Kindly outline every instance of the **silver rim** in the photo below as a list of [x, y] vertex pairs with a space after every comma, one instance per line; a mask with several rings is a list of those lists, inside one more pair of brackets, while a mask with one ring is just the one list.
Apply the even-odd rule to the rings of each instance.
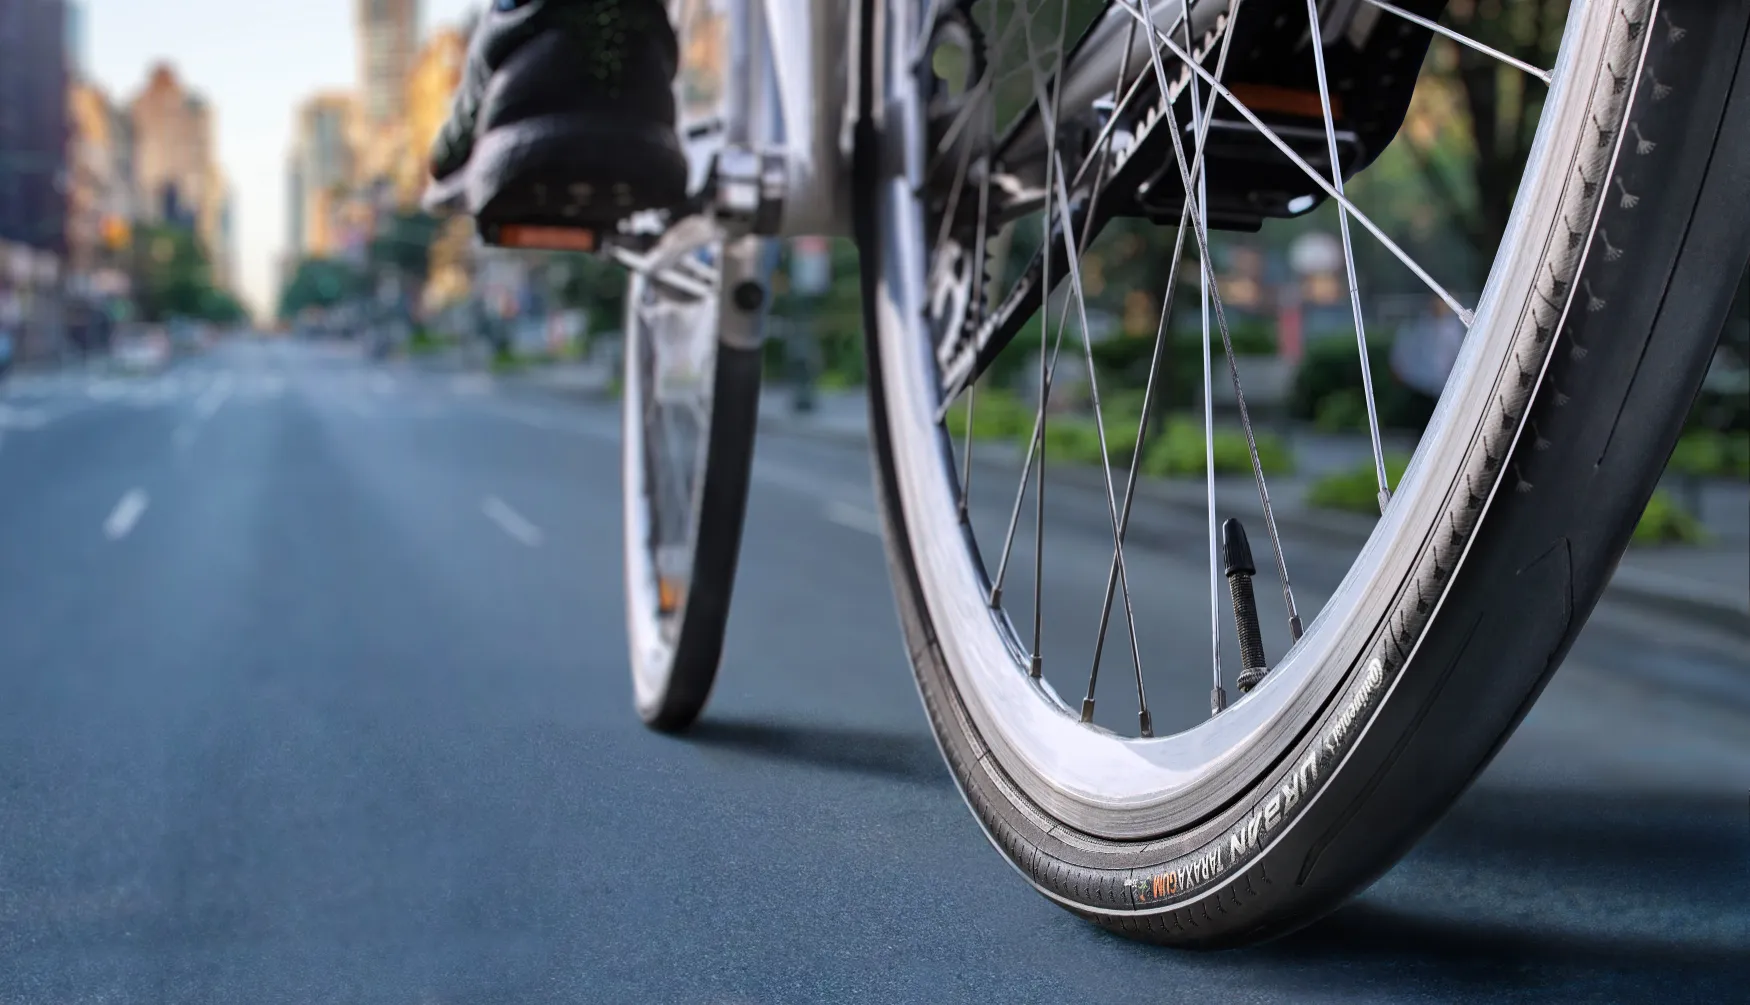
[[634, 267], [628, 285], [623, 389], [624, 429], [623, 470], [627, 620], [636, 707], [645, 718], [657, 714], [667, 693], [693, 577], [712, 416], [722, 268], [722, 245], [713, 242], [691, 250], [655, 275]]
[[[1572, 10], [1520, 194], [1445, 396], [1371, 538], [1341, 584], [1298, 642], [1251, 694], [1190, 730], [1168, 736], [1130, 739], [1084, 725], [1079, 710], [1027, 670], [1029, 644], [987, 600], [991, 578], [967, 545], [967, 530], [957, 517], [961, 475], [943, 427], [938, 358], [915, 321], [944, 300], [930, 285], [932, 235], [916, 196], [926, 174], [924, 111], [912, 76], [888, 74], [886, 138], [905, 145], [902, 176], [884, 179], [878, 195], [882, 279], [875, 309], [900, 510], [927, 610], [941, 630], [935, 639], [980, 737], [1022, 792], [1054, 816], [1087, 833], [1117, 839], [1142, 838], [1179, 829], [1211, 814], [1283, 752], [1350, 671], [1417, 564], [1423, 546], [1448, 511], [1448, 497], [1474, 463], [1476, 433], [1492, 411], [1503, 370], [1534, 324], [1533, 300], [1542, 271], [1576, 268], [1579, 252], [1549, 238], [1565, 218], [1590, 224], [1595, 195], [1574, 182], [1576, 171], [1596, 180], [1613, 150], [1593, 150], [1591, 119], [1610, 90], [1601, 73], [1607, 65], [1628, 65], [1638, 44], [1616, 25], [1620, 5], [1595, 1]], [[895, 3], [901, 19], [894, 38], [915, 39], [923, 35], [914, 5]], [[1163, 24], [1168, 4], [1133, 0], [1140, 12]], [[1119, 524], [1116, 494], [1108, 489], [1116, 528]]]

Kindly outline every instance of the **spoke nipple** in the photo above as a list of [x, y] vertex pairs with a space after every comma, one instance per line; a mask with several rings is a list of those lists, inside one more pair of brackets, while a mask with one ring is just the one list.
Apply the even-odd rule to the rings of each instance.
[[988, 606], [993, 609], [1000, 608], [1002, 596], [1002, 587], [998, 585], [993, 587], [989, 597]]
[[1139, 717], [1140, 735], [1145, 738], [1150, 738], [1154, 736], [1152, 725], [1152, 717], [1146, 708], [1139, 711]]
[[1224, 689], [1220, 687], [1215, 687], [1211, 693], [1211, 715], [1217, 715], [1224, 711], [1227, 705], [1226, 695]]
[[1302, 622], [1299, 615], [1295, 614], [1290, 619], [1291, 636], [1294, 642], [1298, 642], [1304, 633]]
[[1091, 723], [1093, 718], [1095, 703], [1094, 699], [1090, 698], [1085, 698], [1081, 706], [1080, 721], [1084, 723]]
[[1036, 679], [1042, 677], [1042, 657], [1036, 653], [1031, 656], [1029, 672], [1031, 677]]
[[1392, 497], [1390, 490], [1386, 488], [1380, 488], [1378, 495], [1378, 501], [1381, 514], [1384, 514]]

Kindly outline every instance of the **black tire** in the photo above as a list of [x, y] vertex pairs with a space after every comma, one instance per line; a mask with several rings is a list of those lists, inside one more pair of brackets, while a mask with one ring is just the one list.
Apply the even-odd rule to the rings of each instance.
[[[1041, 893], [1066, 908], [1125, 935], [1185, 947], [1230, 947], [1282, 935], [1328, 912], [1389, 868], [1449, 808], [1511, 734], [1562, 660], [1610, 578], [1675, 443], [1688, 405], [1696, 396], [1750, 246], [1750, 3], [1745, 0], [1614, 0], [1610, 12], [1622, 20], [1616, 52], [1633, 53], [1588, 82], [1598, 107], [1616, 111], [1592, 123], [1609, 174], [1590, 173], [1577, 152], [1560, 207], [1597, 207], [1583, 215], [1549, 214], [1534, 292], [1477, 404], [1481, 418], [1455, 451], [1427, 462], [1437, 514], [1403, 560], [1411, 572], [1315, 679], [1322, 685], [1271, 754], [1247, 761], [1181, 825], [1125, 838], [1096, 834], [1035, 797], [969, 705], [965, 674], [946, 660], [944, 642], [963, 626], [937, 618], [928, 598], [915, 465], [928, 462], [906, 444], [915, 368], [932, 366], [931, 353], [911, 351], [901, 249], [886, 241], [888, 214], [908, 212], [891, 95], [883, 134], [866, 130], [859, 152], [858, 221], [869, 337], [873, 453], [897, 601], [923, 702], [958, 786], [992, 842]], [[878, 83], [881, 54], [870, 49], [866, 79]], [[1621, 145], [1631, 123], [1645, 143]]]
[[762, 361], [758, 343], [764, 304], [738, 302], [734, 292], [746, 281], [762, 279], [765, 257], [758, 241], [749, 241], [718, 250], [722, 276], [714, 300], [714, 339], [708, 424], [697, 462], [696, 487], [689, 516], [692, 543], [691, 566], [685, 598], [674, 611], [659, 614], [650, 533], [652, 506], [645, 490], [650, 472], [644, 405], [649, 395], [641, 360], [647, 328], [634, 316], [653, 283], [635, 274], [629, 285], [623, 389], [623, 468], [627, 618], [635, 706], [646, 724], [661, 731], [682, 731], [695, 721], [708, 700], [719, 665], [738, 561], [756, 433]]

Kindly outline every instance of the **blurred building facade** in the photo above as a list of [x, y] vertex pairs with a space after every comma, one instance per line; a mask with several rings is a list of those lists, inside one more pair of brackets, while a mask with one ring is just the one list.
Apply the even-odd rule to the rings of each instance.
[[84, 79], [73, 83], [69, 101], [73, 133], [70, 151], [67, 225], [68, 263], [74, 276], [90, 277], [122, 265], [120, 258], [131, 237], [132, 223], [138, 212], [133, 156], [132, 118], [112, 101], [99, 85]]
[[362, 132], [360, 136], [361, 169], [366, 180], [393, 176], [407, 132], [406, 86], [419, 49], [420, 7], [418, 0], [357, 0], [358, 97]]
[[70, 131], [68, 113], [69, 86], [66, 0], [0, 0], [0, 240], [58, 254], [64, 252], [67, 156]]
[[198, 235], [212, 263], [214, 284], [222, 289], [231, 288], [234, 256], [227, 221], [230, 210], [230, 193], [215, 156], [213, 113], [205, 98], [186, 87], [168, 63], [155, 65], [144, 87], [130, 105], [134, 147], [134, 170], [141, 222], [190, 228]]
[[445, 27], [434, 30], [418, 52], [406, 81], [404, 102], [406, 123], [404, 148], [399, 159], [396, 181], [398, 196], [404, 205], [416, 204], [426, 180], [429, 151], [449, 111], [453, 96], [460, 84], [466, 54], [467, 38], [459, 29]]
[[0, 0], [0, 328], [13, 334], [15, 354], [22, 359], [57, 352], [62, 338], [62, 261], [66, 248], [69, 133], [69, 47], [67, 0]]
[[326, 257], [339, 254], [343, 241], [343, 211], [358, 178], [358, 160], [355, 143], [358, 110], [352, 95], [342, 92], [325, 92], [308, 99], [298, 112], [293, 149], [288, 167], [289, 245], [295, 257]]

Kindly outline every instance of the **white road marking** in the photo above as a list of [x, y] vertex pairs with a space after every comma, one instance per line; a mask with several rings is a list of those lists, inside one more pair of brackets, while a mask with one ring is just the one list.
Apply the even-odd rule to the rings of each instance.
[[826, 507], [824, 515], [827, 520], [845, 527], [877, 536], [882, 534], [881, 520], [877, 514], [842, 501], [832, 500]]
[[119, 540], [129, 534], [148, 506], [148, 498], [145, 492], [137, 488], [129, 491], [120, 499], [103, 525], [104, 534], [112, 540]]
[[489, 496], [482, 503], [482, 512], [512, 538], [529, 547], [538, 547], [545, 538], [541, 529], [496, 496]]

